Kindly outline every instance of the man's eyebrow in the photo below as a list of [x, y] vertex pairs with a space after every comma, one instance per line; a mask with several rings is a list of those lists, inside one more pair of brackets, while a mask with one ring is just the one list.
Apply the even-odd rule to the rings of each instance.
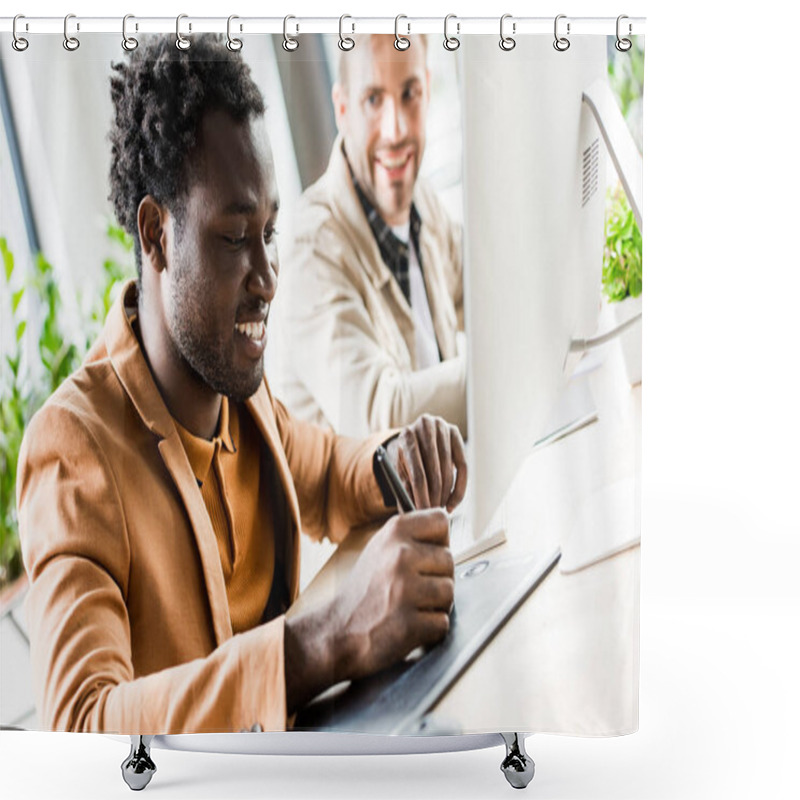
[[251, 215], [255, 213], [258, 208], [254, 202], [238, 201], [231, 202], [222, 209], [222, 215]]
[[[258, 205], [254, 202], [250, 202], [238, 200], [230, 203], [223, 208], [221, 214], [225, 216], [244, 215], [244, 216], [253, 215], [258, 211]], [[276, 200], [272, 204], [272, 213], [276, 214], [279, 210], [280, 202]]]
[[385, 89], [381, 86], [377, 85], [369, 85], [364, 88], [362, 92], [362, 97], [366, 96], [373, 93], [384, 93]]

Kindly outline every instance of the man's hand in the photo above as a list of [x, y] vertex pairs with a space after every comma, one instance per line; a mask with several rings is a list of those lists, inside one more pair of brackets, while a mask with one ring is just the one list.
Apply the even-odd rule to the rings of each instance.
[[439, 417], [423, 414], [411, 425], [404, 428], [397, 437], [386, 444], [386, 451], [399, 476], [404, 481], [417, 510], [439, 506], [450, 512], [460, 503], [464, 496], [467, 482], [467, 470], [464, 443], [458, 428]]
[[346, 580], [330, 603], [301, 615], [285, 619], [285, 650], [287, 705], [289, 713], [301, 707], [322, 690], [340, 681], [365, 677], [396, 663], [419, 646], [432, 646], [448, 633], [454, 596], [454, 562], [449, 547], [449, 519], [442, 509], [428, 509], [391, 517], [368, 542]]
[[391, 666], [419, 646], [430, 646], [441, 640], [449, 629], [449, 617], [454, 597], [454, 562], [449, 547], [449, 520], [441, 509], [430, 509], [393, 517], [374, 535], [362, 552], [348, 578], [347, 587], [337, 600], [334, 618], [340, 631], [339, 651], [345, 658], [339, 668], [349, 679], [362, 677]]
[[306, 704], [321, 691], [343, 680], [362, 678], [395, 664], [415, 648], [436, 644], [448, 633], [454, 596], [454, 562], [449, 546], [449, 519], [442, 507], [451, 512], [465, 496], [467, 477], [464, 443], [457, 427], [425, 414], [386, 445], [387, 455], [399, 476], [404, 481], [417, 510], [390, 518], [368, 543], [331, 603], [285, 620], [284, 647], [287, 708], [290, 713]]

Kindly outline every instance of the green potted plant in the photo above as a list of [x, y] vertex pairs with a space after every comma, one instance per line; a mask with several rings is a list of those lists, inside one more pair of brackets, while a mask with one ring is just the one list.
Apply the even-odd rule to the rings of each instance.
[[[607, 313], [618, 326], [642, 311], [642, 237], [622, 186], [618, 181], [608, 192], [606, 205], [605, 242], [602, 277], [603, 294], [607, 304]], [[609, 37], [609, 81], [629, 130], [638, 150], [642, 151], [642, 107], [644, 72], [644, 49], [641, 37], [633, 37], [631, 49], [624, 52], [617, 51]], [[624, 362], [631, 385], [641, 382], [641, 326], [637, 324], [622, 334], [620, 338]]]
[[[606, 209], [604, 255], [602, 273], [602, 287], [605, 298], [610, 305], [616, 325], [621, 324], [642, 312], [642, 237], [622, 186], [618, 183], [609, 191]], [[624, 361], [629, 381], [633, 386], [641, 381], [641, 327], [637, 325], [621, 334], [621, 342]]]
[[18, 457], [25, 428], [33, 415], [49, 396], [77, 367], [100, 329], [121, 283], [134, 272], [131, 260], [132, 240], [119, 228], [108, 224], [106, 234], [110, 244], [121, 253], [122, 259], [110, 258], [103, 263], [103, 284], [84, 311], [83, 337], [70, 342], [61, 323], [62, 297], [53, 267], [40, 252], [33, 260], [33, 270], [23, 275], [4, 237], [0, 237], [0, 257], [5, 285], [3, 315], [7, 314], [14, 334], [10, 341], [4, 342], [0, 370], [0, 614], [6, 614], [24, 592], [26, 583], [21, 556], [15, 495]]

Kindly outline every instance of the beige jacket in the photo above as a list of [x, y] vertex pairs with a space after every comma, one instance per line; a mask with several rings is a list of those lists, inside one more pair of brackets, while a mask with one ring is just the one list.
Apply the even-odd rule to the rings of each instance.
[[419, 179], [413, 197], [422, 221], [420, 241], [421, 258], [433, 323], [443, 362], [417, 372], [414, 322], [409, 304], [383, 260], [355, 191], [341, 145], [337, 138], [326, 173], [303, 194], [296, 214], [297, 228], [288, 251], [284, 253], [275, 309], [280, 320], [281, 347], [275, 391], [295, 414], [352, 436], [362, 436], [372, 431], [409, 424], [423, 412], [439, 415], [466, 431], [465, 357], [457, 354], [456, 332], [463, 329], [462, 257], [460, 228], [449, 219], [433, 191]]
[[[23, 558], [31, 585], [25, 602], [31, 640], [32, 676], [39, 715], [46, 729], [144, 734], [239, 731], [258, 724], [265, 730], [283, 730], [287, 724], [283, 639], [284, 616], [233, 636], [223, 573], [212, 523], [172, 418], [158, 391], [123, 304], [136, 302], [131, 284], [109, 314], [103, 333], [79, 370], [65, 382], [34, 417], [26, 431], [19, 461], [17, 493]], [[348, 440], [291, 417], [264, 384], [245, 404], [262, 436], [262, 454], [276, 477], [276, 563], [282, 563], [290, 599], [298, 596], [299, 530], [340, 541], [352, 525], [387, 514], [372, 468], [372, 454], [386, 433], [365, 441]]]

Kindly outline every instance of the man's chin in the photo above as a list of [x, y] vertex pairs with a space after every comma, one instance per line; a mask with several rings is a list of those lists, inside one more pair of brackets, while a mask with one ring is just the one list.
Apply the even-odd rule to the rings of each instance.
[[386, 176], [373, 175], [372, 194], [372, 201], [379, 213], [385, 221], [400, 219], [407, 219], [411, 206], [416, 175], [411, 178], [405, 177], [394, 181], [388, 180]]
[[264, 373], [263, 358], [256, 367], [249, 370], [241, 370], [234, 374], [222, 375], [208, 375], [205, 379], [208, 385], [219, 394], [227, 396], [231, 400], [237, 402], [243, 402], [251, 397], [258, 391], [264, 380]]
[[263, 382], [263, 374], [259, 379], [246, 386], [241, 386], [231, 387], [231, 391], [225, 393], [229, 399], [235, 402], [244, 402], [255, 395]]
[[379, 212], [384, 220], [390, 225], [397, 225], [408, 220], [412, 201], [411, 197], [411, 193], [401, 182], [396, 185], [390, 185], [379, 199], [377, 207]]
[[244, 381], [237, 387], [238, 391], [230, 396], [236, 400], [242, 402], [255, 395], [261, 386], [264, 380], [264, 366], [262, 360], [257, 370], [252, 372], [247, 381]]

